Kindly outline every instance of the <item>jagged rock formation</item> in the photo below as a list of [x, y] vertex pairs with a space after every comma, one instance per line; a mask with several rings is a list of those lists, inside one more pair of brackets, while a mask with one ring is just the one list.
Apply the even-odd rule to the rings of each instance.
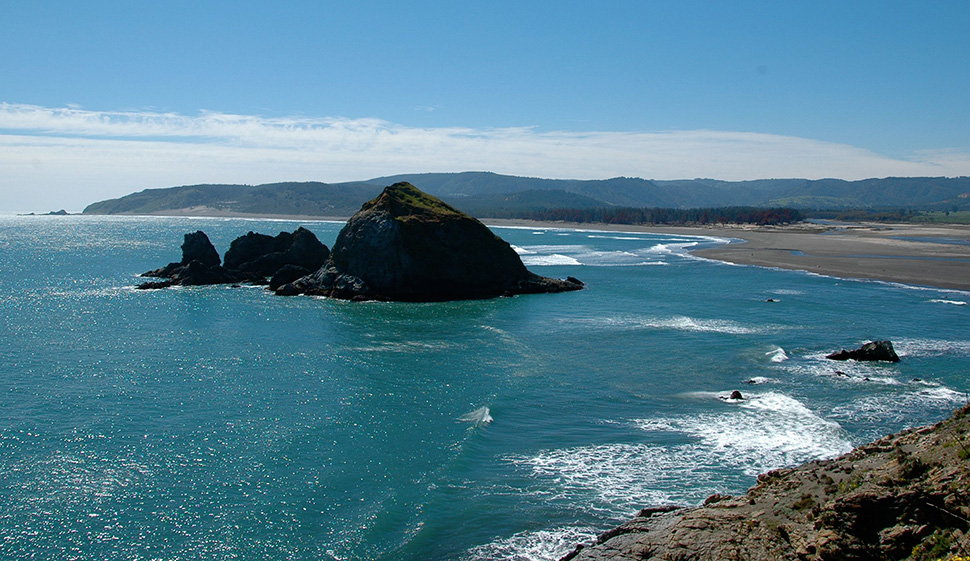
[[878, 361], [899, 362], [900, 359], [895, 351], [891, 342], [886, 340], [880, 341], [873, 341], [866, 343], [857, 349], [851, 350], [842, 349], [838, 352], [827, 355], [826, 358], [834, 360], [847, 360], [851, 359], [859, 361]]
[[200, 231], [185, 235], [181, 261], [142, 274], [142, 276], [166, 279], [139, 284], [138, 289], [154, 289], [177, 285], [204, 285], [249, 282], [256, 284], [265, 284], [268, 278], [282, 274], [287, 282], [306, 274], [319, 267], [329, 255], [329, 249], [320, 242], [312, 232], [301, 227], [292, 233], [281, 233], [275, 237], [251, 232], [233, 241], [222, 265], [218, 252], [206, 235]]
[[756, 486], [740, 497], [713, 495], [699, 508], [664, 507], [642, 510], [636, 518], [600, 536], [594, 545], [581, 546], [563, 559], [579, 561], [615, 561], [689, 559], [698, 561], [795, 559], [806, 561], [906, 560], [933, 561], [970, 553], [970, 413], [969, 404], [938, 425], [901, 432], [860, 447], [837, 459], [811, 462], [796, 468], [779, 470], [760, 475]]
[[170, 263], [164, 267], [144, 273], [140, 276], [148, 277], [163, 278], [163, 281], [155, 281], [141, 284], [136, 288], [143, 289], [154, 289], [177, 285], [205, 285], [240, 282], [241, 278], [221, 266], [221, 260], [218, 253], [205, 233], [201, 231], [185, 234], [182, 249], [182, 261]]
[[558, 280], [539, 276], [528, 271], [513, 248], [477, 220], [406, 183], [397, 183], [385, 189], [381, 195], [367, 203], [352, 217], [338, 235], [329, 259], [323, 267], [311, 275], [282, 286], [276, 292], [281, 295], [310, 294], [346, 299], [368, 299], [414, 301], [435, 301], [484, 298], [525, 293], [558, 292], [581, 289], [583, 284], [575, 279]]
[[282, 232], [274, 237], [258, 233], [250, 232], [232, 242], [224, 258], [224, 267], [228, 269], [254, 273], [264, 277], [271, 277], [287, 264], [297, 266], [314, 271], [324, 264], [330, 253], [327, 247], [319, 241], [313, 233], [301, 227], [292, 233]]

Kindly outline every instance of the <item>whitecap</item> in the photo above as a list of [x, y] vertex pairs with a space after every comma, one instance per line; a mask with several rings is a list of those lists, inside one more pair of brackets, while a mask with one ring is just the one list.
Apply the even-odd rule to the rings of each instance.
[[765, 355], [770, 357], [770, 361], [776, 363], [780, 363], [785, 361], [789, 359], [789, 357], [786, 353], [783, 348], [777, 346], [774, 350], [766, 352]]
[[744, 326], [732, 320], [712, 319], [699, 319], [686, 316], [676, 316], [645, 323], [645, 327], [666, 328], [691, 332], [710, 333], [708, 332], [731, 334], [749, 334], [756, 333], [758, 330]]
[[615, 316], [613, 317], [569, 320], [562, 320], [566, 323], [578, 323], [588, 327], [593, 327], [627, 329], [648, 329], [669, 330], [705, 333], [718, 333], [740, 335], [761, 333], [768, 329], [777, 329], [777, 327], [767, 325], [756, 327], [746, 326], [732, 320], [720, 319], [703, 319], [686, 316], [675, 316], [663, 318], [631, 316]]
[[644, 506], [672, 503], [696, 503], [723, 487], [723, 479], [707, 470], [695, 470], [698, 457], [704, 454], [695, 448], [677, 448], [639, 444], [624, 444], [614, 443], [543, 451], [531, 457], [516, 456], [507, 459], [513, 463], [529, 468], [546, 501], [559, 501], [569, 504], [584, 504], [587, 510], [601, 511], [606, 516], [625, 518]]
[[645, 238], [640, 237], [622, 236], [598, 235], [588, 235], [588, 238], [593, 239], [605, 239], [627, 241], [641, 241]]
[[490, 413], [489, 407], [484, 406], [467, 413], [459, 417], [459, 421], [471, 423], [475, 426], [485, 425], [489, 424], [494, 420]]
[[962, 340], [928, 339], [920, 338], [914, 338], [910, 339], [901, 339], [893, 342], [894, 349], [901, 356], [941, 356], [945, 355], [970, 356], [970, 341]]
[[570, 553], [578, 544], [591, 542], [598, 534], [593, 528], [577, 526], [568, 526], [554, 529], [521, 532], [508, 537], [499, 539], [491, 543], [471, 548], [464, 557], [467, 561], [513, 560], [518, 561], [555, 561]]
[[669, 243], [663, 243], [657, 244], [647, 249], [643, 250], [643, 253], [662, 255], [671, 255], [688, 256], [688, 249], [697, 246], [699, 242], [693, 242]]
[[831, 411], [834, 417], [853, 423], [868, 422], [881, 425], [901, 423], [906, 424], [912, 423], [914, 418], [918, 418], [929, 409], [945, 409], [958, 406], [970, 401], [967, 395], [944, 386], [922, 381], [918, 384], [914, 384], [918, 389], [901, 394], [877, 394], [865, 396], [850, 403], [836, 407]]
[[509, 458], [512, 462], [531, 468], [531, 476], [542, 482], [546, 500], [559, 500], [571, 503], [581, 502], [591, 509], [604, 510], [613, 515], [626, 516], [645, 505], [698, 503], [714, 492], [738, 492], [751, 483], [749, 478], [770, 470], [843, 454], [853, 448], [839, 423], [821, 418], [797, 400], [781, 393], [767, 392], [713, 407], [717, 412], [692, 415], [648, 418], [632, 421], [637, 428], [673, 444], [613, 443], [544, 451], [534, 456]]
[[742, 400], [734, 400], [729, 413], [713, 414], [636, 421], [639, 427], [648, 431], [680, 432], [696, 440], [710, 455], [695, 460], [713, 469], [722, 465], [733, 466], [752, 476], [773, 469], [819, 458], [833, 457], [851, 450], [852, 446], [838, 423], [821, 418], [797, 400], [781, 393], [769, 392], [762, 394], [750, 394]]
[[844, 361], [833, 361], [825, 358], [825, 353], [807, 355], [808, 362], [785, 362], [784, 368], [793, 375], [802, 375], [829, 378], [845, 382], [858, 383], [876, 383], [886, 385], [899, 385], [900, 381], [895, 376], [898, 372], [891, 363], [873, 362], [861, 362], [852, 360]]
[[928, 301], [934, 303], [938, 303], [949, 304], [959, 306], [966, 306], [969, 304], [965, 301], [956, 300], [940, 299], [932, 299]]
[[560, 254], [538, 255], [525, 254], [522, 259], [524, 265], [529, 266], [555, 266], [566, 265], [571, 266], [582, 265], [582, 263], [575, 258]]

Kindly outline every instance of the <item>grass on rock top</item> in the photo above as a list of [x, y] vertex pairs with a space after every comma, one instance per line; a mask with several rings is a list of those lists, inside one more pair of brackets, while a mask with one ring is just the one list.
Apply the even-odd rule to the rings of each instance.
[[441, 201], [441, 200], [422, 191], [408, 183], [398, 183], [386, 188], [383, 193], [371, 203], [365, 206], [364, 210], [375, 208], [387, 208], [395, 218], [404, 218], [410, 215], [431, 215], [466, 216], [465, 214]]

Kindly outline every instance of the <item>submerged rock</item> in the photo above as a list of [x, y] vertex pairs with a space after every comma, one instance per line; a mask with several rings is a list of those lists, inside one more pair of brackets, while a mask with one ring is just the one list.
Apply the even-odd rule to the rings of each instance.
[[871, 341], [854, 350], [847, 350], [843, 349], [838, 352], [827, 355], [826, 358], [834, 360], [846, 360], [851, 359], [859, 361], [878, 361], [899, 362], [900, 358], [896, 353], [891, 342], [887, 340], [880, 341]]
[[406, 183], [398, 183], [386, 188], [381, 195], [365, 204], [348, 222], [339, 234], [327, 262], [316, 272], [279, 288], [276, 293], [283, 295], [307, 294], [359, 300], [436, 301], [485, 298], [526, 293], [560, 292], [581, 289], [584, 284], [573, 278], [562, 280], [542, 277], [528, 271], [513, 248], [477, 220]]

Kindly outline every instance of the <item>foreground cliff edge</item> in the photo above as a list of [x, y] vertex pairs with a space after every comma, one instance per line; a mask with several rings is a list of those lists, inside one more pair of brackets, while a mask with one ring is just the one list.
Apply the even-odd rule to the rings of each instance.
[[476, 219], [419, 190], [409, 183], [397, 183], [388, 187], [376, 198], [364, 204], [339, 233], [326, 263], [318, 271], [275, 289], [278, 295], [307, 294], [354, 300], [433, 301], [488, 298], [519, 294], [561, 292], [582, 289], [583, 283], [571, 277], [564, 280], [543, 277], [528, 271], [513, 248]]
[[757, 484], [741, 497], [713, 495], [700, 508], [663, 507], [643, 510], [634, 519], [600, 536], [594, 544], [578, 547], [563, 560], [742, 560], [934, 560], [970, 556], [970, 437], [970, 403], [944, 421], [933, 426], [907, 430], [860, 447], [837, 459], [810, 462], [795, 468], [773, 471], [759, 476]]

